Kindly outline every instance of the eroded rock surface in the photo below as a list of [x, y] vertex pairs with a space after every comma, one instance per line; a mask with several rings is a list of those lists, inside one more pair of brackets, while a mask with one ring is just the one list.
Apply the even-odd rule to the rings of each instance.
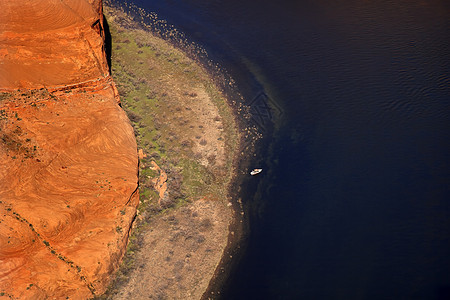
[[109, 75], [105, 52], [101, 1], [83, 0], [60, 1], [44, 0], [1, 1], [0, 6], [0, 157], [1, 163], [0, 176], [0, 298], [39, 299], [89, 298], [104, 291], [109, 280], [109, 275], [117, 268], [126, 246], [129, 230], [138, 205], [137, 181], [138, 163], [135, 138], [127, 117], [117, 103], [117, 92]]
[[108, 68], [104, 49], [103, 36], [103, 25], [101, 0], [19, 0], [15, 1], [2, 1], [0, 5], [0, 87], [13, 89], [18, 88], [31, 88], [47, 86], [60, 86], [74, 84], [90, 80], [94, 80], [108, 75]]

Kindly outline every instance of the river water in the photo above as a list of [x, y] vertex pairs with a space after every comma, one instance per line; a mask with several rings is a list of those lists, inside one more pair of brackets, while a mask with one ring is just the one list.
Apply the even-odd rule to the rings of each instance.
[[346, 0], [251, 1], [241, 0], [135, 0], [134, 4], [158, 15], [184, 33], [186, 37], [205, 48], [212, 60], [217, 62], [232, 75], [245, 100], [252, 108], [252, 121], [265, 136], [254, 162], [265, 170], [258, 176], [242, 179], [241, 186], [249, 231], [245, 251], [222, 288], [223, 299], [448, 299], [450, 295], [450, 51], [450, 4], [444, 0], [390, 0], [368, 1]]

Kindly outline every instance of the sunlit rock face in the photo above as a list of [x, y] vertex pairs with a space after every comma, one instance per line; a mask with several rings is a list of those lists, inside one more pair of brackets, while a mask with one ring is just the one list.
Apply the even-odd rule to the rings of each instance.
[[118, 95], [109, 75], [105, 51], [101, 1], [75, 0], [17, 0], [0, 2], [0, 159], [1, 163], [0, 172], [0, 297], [19, 299], [87, 299], [103, 292], [108, 284], [110, 275], [117, 267], [124, 252], [130, 227], [135, 215], [138, 202], [137, 186], [138, 163], [135, 138], [129, 120], [117, 103]]
[[0, 86], [4, 88], [33, 88], [47, 86], [67, 85], [95, 79], [108, 74], [108, 70], [103, 43], [103, 26], [101, 1], [75, 0], [66, 1], [52, 0], [19, 0], [15, 1], [2, 1], [0, 5], [0, 42], [1, 46], [0, 55]]

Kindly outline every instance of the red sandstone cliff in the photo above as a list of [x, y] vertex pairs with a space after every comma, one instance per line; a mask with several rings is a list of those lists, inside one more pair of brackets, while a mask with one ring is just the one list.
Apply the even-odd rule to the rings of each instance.
[[103, 292], [112, 271], [117, 267], [126, 245], [129, 230], [138, 205], [137, 184], [138, 164], [134, 134], [126, 115], [117, 104], [117, 94], [109, 75], [104, 48], [102, 5], [100, 0], [18, 0], [0, 2], [0, 103], [0, 297], [25, 299], [66, 298], [84, 299]]

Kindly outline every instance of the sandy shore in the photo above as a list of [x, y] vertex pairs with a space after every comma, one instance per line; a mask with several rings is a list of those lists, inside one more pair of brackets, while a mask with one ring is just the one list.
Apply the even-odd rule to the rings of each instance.
[[[144, 31], [120, 10], [104, 7], [112, 38], [112, 76], [118, 87], [123, 107], [132, 121], [140, 150], [140, 203], [139, 212], [123, 264], [106, 294], [101, 297], [111, 299], [200, 299], [205, 293], [212, 279], [224, 271], [217, 267], [223, 258], [225, 248], [229, 248], [238, 235], [236, 223], [231, 227], [236, 215], [242, 215], [236, 200], [229, 197], [230, 185], [234, 175], [240, 137], [234, 114], [226, 99], [214, 84], [213, 80], [201, 66], [182, 52], [148, 31]], [[162, 171], [155, 171], [155, 162]]]

